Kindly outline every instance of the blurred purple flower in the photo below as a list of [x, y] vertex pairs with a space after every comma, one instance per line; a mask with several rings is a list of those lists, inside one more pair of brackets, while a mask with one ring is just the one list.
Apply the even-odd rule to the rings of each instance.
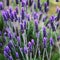
[[4, 55], [7, 59], [9, 57], [8, 53], [5, 51], [4, 50]]
[[13, 60], [13, 57], [11, 56], [10, 55], [8, 59], [10, 60]]
[[34, 20], [35, 26], [35, 31], [38, 32], [38, 20]]
[[28, 52], [28, 47], [24, 47], [24, 53], [27, 54]]
[[26, 20], [23, 21], [24, 25], [24, 29], [26, 30], [27, 24]]
[[0, 2], [0, 10], [4, 9], [3, 8], [3, 2]]
[[10, 53], [10, 49], [9, 46], [7, 46], [4, 48], [4, 52], [5, 51], [9, 54]]
[[18, 13], [18, 6], [16, 6], [16, 10], [15, 8], [17, 15]]
[[20, 27], [21, 33], [24, 33], [24, 28], [23, 23], [20, 23]]
[[32, 46], [33, 45], [35, 44], [34, 39], [31, 40], [31, 41]]
[[58, 42], [60, 40], [60, 36], [58, 36], [57, 38]]
[[16, 58], [19, 58], [19, 55], [17, 51], [16, 54]]
[[50, 45], [51, 47], [54, 43], [53, 38], [50, 38]]
[[46, 27], [43, 27], [43, 37], [47, 37]]
[[47, 42], [47, 38], [45, 37], [44, 36], [43, 41], [44, 48], [46, 48]]
[[2, 33], [0, 30], [0, 35], [1, 37]]
[[26, 6], [26, 0], [22, 0], [22, 7]]

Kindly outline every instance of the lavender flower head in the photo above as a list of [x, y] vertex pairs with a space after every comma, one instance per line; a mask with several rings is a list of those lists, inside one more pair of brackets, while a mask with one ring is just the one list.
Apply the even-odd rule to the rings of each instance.
[[60, 36], [58, 36], [57, 38], [58, 42], [60, 40]]
[[0, 30], [0, 35], [1, 37], [2, 33]]
[[47, 37], [46, 27], [43, 27], [43, 37]]
[[53, 38], [50, 38], [50, 45], [51, 47], [54, 43]]
[[4, 9], [3, 8], [3, 2], [0, 2], [0, 10]]
[[16, 58], [19, 58], [19, 55], [17, 51], [16, 54]]
[[16, 6], [16, 10], [15, 8], [17, 15], [18, 13], [18, 6]]
[[7, 51], [5, 52], [10, 53], [10, 49], [7, 45], [4, 49], [4, 51]]
[[33, 45], [35, 44], [34, 39], [31, 40], [31, 41], [32, 46]]
[[20, 29], [23, 34], [24, 32], [24, 28], [23, 23], [20, 23]]
[[22, 0], [22, 7], [26, 6], [26, 0]]
[[43, 41], [44, 48], [46, 48], [47, 42], [47, 38], [45, 37], [44, 36]]
[[28, 47], [24, 47], [24, 53], [27, 54], [28, 52]]
[[34, 20], [35, 26], [35, 31], [38, 32], [38, 20]]
[[11, 56], [10, 55], [8, 59], [10, 60], [13, 60], [13, 57]]

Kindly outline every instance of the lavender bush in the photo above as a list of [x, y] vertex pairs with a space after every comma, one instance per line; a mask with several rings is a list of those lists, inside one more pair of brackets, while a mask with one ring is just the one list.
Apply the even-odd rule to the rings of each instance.
[[[4, 21], [4, 26], [2, 31], [0, 31], [0, 37], [1, 37], [0, 41], [2, 40], [4, 41], [0, 42], [0, 47], [2, 48], [3, 46], [3, 50], [2, 51], [4, 54], [5, 59], [3, 60], [58, 60], [60, 55], [60, 49], [59, 45], [55, 45], [58, 43], [56, 42], [60, 40], [60, 35], [58, 30], [57, 30], [59, 26], [60, 13], [60, 9], [57, 10], [59, 11], [55, 14], [57, 14], [56, 16], [54, 15], [50, 16], [50, 19], [47, 14], [48, 14], [49, 8], [49, 2], [50, 4], [49, 0], [45, 1], [44, 4], [43, 3], [42, 5], [40, 0], [36, 1], [31, 0], [27, 1], [29, 0], [21, 0], [23, 1], [16, 0], [15, 3], [16, 3], [16, 7], [14, 6], [15, 7], [14, 9], [11, 5], [10, 7], [8, 2], [7, 6], [7, 10], [6, 8], [2, 9], [1, 8], [2, 19], [0, 19]], [[39, 3], [36, 3], [37, 2]]]

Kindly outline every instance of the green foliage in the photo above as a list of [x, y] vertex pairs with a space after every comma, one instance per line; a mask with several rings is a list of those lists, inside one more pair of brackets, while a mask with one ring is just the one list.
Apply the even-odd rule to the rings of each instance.
[[2, 15], [0, 13], [0, 30], [2, 31], [4, 24]]

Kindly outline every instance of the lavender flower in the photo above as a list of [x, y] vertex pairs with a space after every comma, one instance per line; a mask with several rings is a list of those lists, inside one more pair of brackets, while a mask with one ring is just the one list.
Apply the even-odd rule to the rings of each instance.
[[38, 19], [38, 13], [34, 12], [34, 19]]
[[27, 25], [26, 21], [25, 19], [23, 23], [24, 23], [24, 28], [25, 30]]
[[3, 45], [0, 41], [0, 47], [4, 46]]
[[10, 49], [9, 46], [7, 46], [4, 48], [4, 52], [5, 51], [9, 54], [10, 53]]
[[58, 42], [60, 40], [60, 36], [58, 36], [57, 38]]
[[44, 10], [47, 14], [48, 10], [47, 1], [46, 3], [45, 1], [44, 6]]
[[60, 9], [57, 15], [57, 21], [59, 21], [60, 17]]
[[2, 11], [2, 14], [4, 21], [7, 21], [8, 19], [5, 13], [5, 11]]
[[45, 38], [44, 36], [43, 41], [44, 48], [46, 48], [47, 40], [46, 36]]
[[14, 19], [14, 13], [13, 10], [10, 14], [10, 18], [12, 22]]
[[54, 22], [55, 18], [55, 16], [51, 16], [50, 18], [50, 22], [52, 30], [55, 31], [56, 30], [53, 22]]
[[23, 23], [20, 23], [20, 29], [23, 34], [24, 32], [24, 30]]
[[50, 38], [50, 45], [51, 47], [54, 43], [53, 38]]
[[28, 52], [28, 47], [24, 47], [24, 53], [27, 54]]
[[11, 13], [13, 11], [12, 6], [9, 6], [9, 12]]
[[43, 37], [47, 37], [46, 28], [47, 27], [43, 27]]
[[0, 2], [0, 10], [4, 9], [3, 8], [3, 2]]
[[47, 0], [47, 4], [49, 7], [49, 0]]
[[0, 30], [0, 35], [1, 37], [2, 33]]
[[30, 15], [28, 14], [27, 13], [26, 17], [28, 20], [29, 22], [30, 20]]
[[16, 10], [15, 8], [17, 15], [18, 13], [18, 6], [16, 6]]
[[5, 51], [4, 50], [4, 55], [7, 59], [9, 57], [8, 53]]
[[13, 57], [11, 56], [10, 55], [8, 59], [10, 60], [13, 60]]
[[16, 58], [19, 58], [19, 55], [17, 51], [16, 54]]
[[32, 46], [33, 45], [35, 44], [34, 39], [31, 40], [31, 41]]
[[26, 4], [26, 0], [22, 0], [22, 6], [23, 8]]
[[23, 7], [21, 11], [21, 16], [22, 20], [23, 20], [25, 16], [25, 11]]
[[29, 40], [28, 45], [28, 47], [31, 48], [32, 46], [31, 42]]
[[19, 45], [20, 45], [20, 36], [17, 36], [17, 40]]
[[35, 31], [38, 32], [38, 20], [34, 20], [35, 24]]

